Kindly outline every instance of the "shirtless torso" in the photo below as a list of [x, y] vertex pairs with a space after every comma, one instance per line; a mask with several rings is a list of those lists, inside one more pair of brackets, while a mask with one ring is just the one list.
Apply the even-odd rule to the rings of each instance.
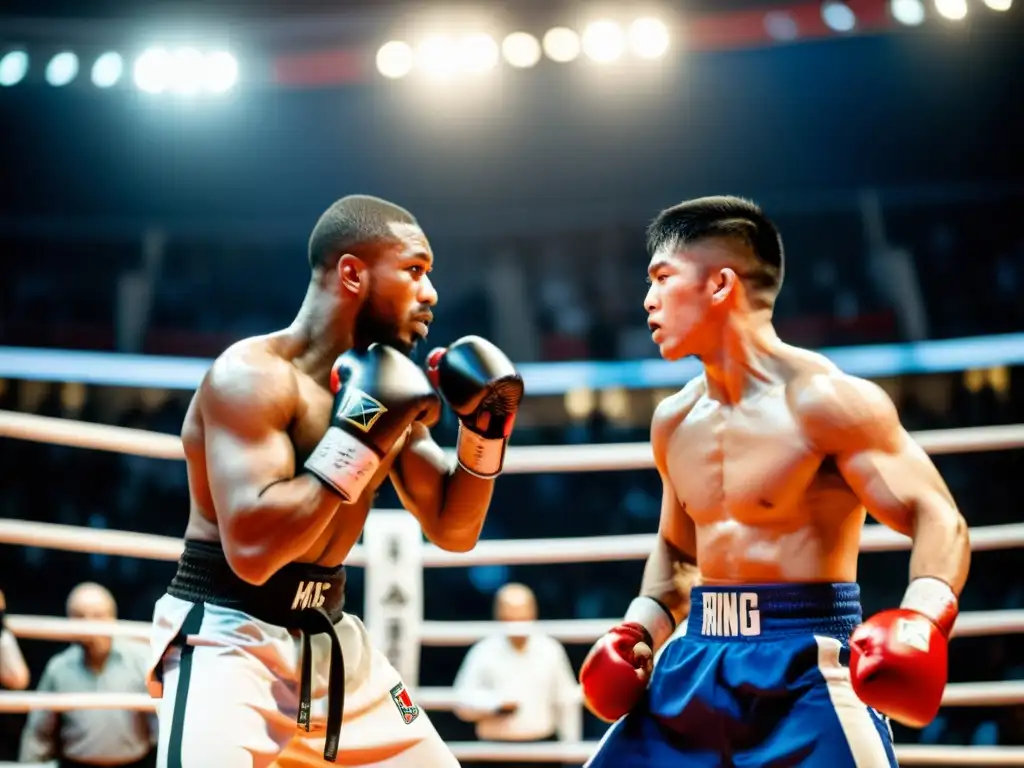
[[[655, 423], [657, 457], [676, 499], [666, 498], [666, 506], [678, 505], [678, 511], [664, 524], [674, 529], [668, 538], [689, 548], [692, 536], [703, 584], [855, 581], [860, 533], [867, 512], [838, 469], [836, 457], [825, 453], [814, 441], [803, 413], [809, 390], [843, 376], [825, 358], [793, 348], [778, 380], [761, 382], [749, 396], [733, 406], [709, 398], [703, 376], [660, 405]], [[846, 386], [871, 386], [862, 381], [855, 385], [844, 376]]]
[[[235, 419], [245, 419], [244, 430], [250, 434], [264, 433], [264, 440], [244, 451], [259, 452], [259, 460], [278, 462], [282, 479], [292, 478], [319, 442], [328, 427], [333, 399], [325, 375], [317, 378], [300, 368], [291, 345], [283, 338], [270, 336], [247, 339], [228, 349], [209, 372], [195, 394], [185, 418], [182, 431], [190, 491], [190, 512], [185, 538], [225, 544], [207, 464], [226, 461], [223, 452], [238, 452], [238, 445], [231, 445], [232, 434], [242, 427]], [[365, 493], [348, 505], [344, 515], [335, 515], [326, 528], [295, 556], [295, 562], [306, 562], [331, 567], [342, 563], [358, 539], [373, 502], [373, 498], [406, 442], [401, 439], [380, 465]], [[259, 410], [222, 408], [223, 399], [236, 396], [239, 389], [259, 388]], [[324, 495], [324, 503], [341, 505], [339, 498], [314, 478], [310, 478], [310, 491]], [[233, 461], [243, 461], [236, 453]]]
[[[307, 365], [306, 346], [285, 332], [240, 341], [221, 355], [204, 378], [187, 412], [182, 431], [190, 491], [190, 512], [185, 538], [220, 543], [237, 574], [251, 583], [261, 583], [287, 563], [309, 563], [329, 567], [341, 565], [359, 538], [379, 486], [389, 477], [406, 508], [417, 518], [428, 538], [441, 547], [460, 549], [467, 532], [476, 540], [493, 482], [462, 474], [448, 482], [452, 464], [422, 423], [413, 423], [386, 453], [364, 491], [349, 503], [316, 477], [301, 468], [328, 428], [334, 397], [329, 389], [330, 367]], [[446, 500], [459, 505], [458, 513], [443, 514]], [[461, 522], [472, 514], [472, 525]]]

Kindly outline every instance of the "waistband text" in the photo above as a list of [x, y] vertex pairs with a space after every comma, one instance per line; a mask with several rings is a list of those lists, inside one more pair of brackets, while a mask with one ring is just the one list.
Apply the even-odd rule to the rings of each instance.
[[705, 636], [719, 637], [754, 636], [760, 635], [760, 616], [758, 608], [758, 594], [751, 592], [703, 592], [702, 597], [702, 621], [701, 634]]
[[292, 604], [292, 610], [304, 610], [308, 608], [318, 608], [323, 606], [325, 601], [325, 597], [324, 593], [331, 588], [331, 582], [326, 582], [300, 581]]

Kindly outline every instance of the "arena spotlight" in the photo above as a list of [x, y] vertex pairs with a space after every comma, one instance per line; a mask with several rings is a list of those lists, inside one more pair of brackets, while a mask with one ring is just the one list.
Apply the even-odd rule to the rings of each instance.
[[406, 42], [396, 40], [384, 43], [378, 50], [376, 56], [376, 65], [379, 73], [383, 76], [390, 79], [399, 79], [408, 75], [413, 68], [414, 58], [413, 50]]
[[619, 24], [611, 21], [601, 21], [591, 22], [584, 31], [582, 38], [582, 50], [592, 60], [599, 63], [605, 63], [617, 60], [621, 57], [624, 51], [625, 44], [623, 32]]
[[91, 78], [94, 85], [99, 88], [108, 88], [117, 84], [123, 74], [124, 66], [122, 57], [117, 52], [106, 52], [99, 56], [93, 64], [91, 72]]
[[799, 27], [795, 19], [791, 13], [785, 11], [777, 10], [768, 12], [765, 16], [764, 23], [765, 30], [773, 39], [781, 41], [791, 41], [796, 39], [799, 35]]
[[640, 58], [652, 59], [662, 57], [669, 48], [669, 32], [667, 26], [660, 20], [653, 18], [641, 18], [634, 21], [629, 27], [628, 36], [630, 47], [633, 53]]
[[917, 26], [923, 23], [925, 19], [925, 8], [922, 0], [891, 0], [890, 5], [890, 12], [894, 19], [900, 23], [907, 26]]
[[72, 82], [79, 72], [79, 64], [78, 57], [73, 52], [63, 51], [53, 56], [48, 63], [45, 70], [45, 79], [51, 86], [62, 87]]
[[542, 40], [543, 49], [548, 58], [557, 63], [566, 63], [574, 60], [579, 56], [581, 45], [579, 36], [574, 30], [563, 27], [555, 27], [547, 31]]
[[236, 58], [231, 54], [225, 51], [216, 51], [205, 56], [203, 76], [203, 86], [207, 91], [217, 94], [226, 92], [235, 86], [239, 77], [239, 67]]
[[518, 68], [527, 68], [535, 66], [540, 60], [542, 53], [540, 43], [534, 36], [524, 32], [514, 32], [505, 37], [502, 44], [502, 53], [509, 65]]
[[170, 90], [178, 94], [189, 95], [195, 94], [203, 87], [205, 76], [205, 58], [201, 52], [192, 48], [182, 48], [171, 54], [168, 85]]
[[935, 6], [938, 13], [948, 20], [957, 21], [963, 20], [968, 15], [968, 5], [966, 0], [935, 0]]
[[836, 32], [844, 33], [852, 31], [856, 26], [856, 17], [853, 11], [846, 3], [835, 0], [829, 0], [823, 4], [821, 10], [821, 15], [824, 22], [829, 28]]
[[456, 54], [458, 71], [474, 74], [478, 74], [491, 70], [499, 61], [499, 49], [497, 43], [488, 34], [472, 34], [461, 39], [458, 44]]
[[439, 80], [449, 78], [458, 70], [459, 64], [458, 51], [452, 40], [446, 37], [437, 36], [424, 39], [417, 47], [415, 53], [415, 64], [430, 78]]
[[990, 9], [994, 11], [1004, 12], [1010, 10], [1013, 4], [1013, 0], [983, 0], [984, 4]]
[[170, 54], [164, 48], [149, 48], [136, 59], [134, 67], [134, 82], [139, 89], [148, 93], [159, 93], [165, 90], [170, 83], [172, 62]]
[[7, 52], [0, 60], [0, 86], [7, 87], [18, 84], [26, 75], [29, 67], [29, 58], [27, 52], [20, 50], [16, 50]]

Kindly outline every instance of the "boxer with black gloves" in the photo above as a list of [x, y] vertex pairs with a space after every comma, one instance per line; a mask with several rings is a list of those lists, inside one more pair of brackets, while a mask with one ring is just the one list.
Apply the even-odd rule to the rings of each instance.
[[430, 358], [431, 375], [473, 436], [460, 438], [457, 461], [450, 459], [429, 434], [442, 406], [431, 380], [407, 355], [427, 336], [437, 295], [429, 276], [434, 257], [423, 231], [407, 211], [374, 197], [354, 196], [339, 200], [320, 218], [309, 241], [310, 285], [294, 323], [282, 331], [237, 342], [216, 360], [192, 400], [182, 431], [192, 506], [177, 574], [155, 609], [150, 692], [160, 700], [159, 765], [196, 768], [327, 762], [418, 768], [455, 768], [459, 764], [410, 695], [392, 664], [371, 645], [361, 621], [344, 611], [344, 561], [360, 536], [377, 490], [388, 477], [429, 540], [450, 552], [471, 550], [480, 535], [503, 453], [523, 392], [522, 380], [504, 354], [484, 340], [469, 336]]

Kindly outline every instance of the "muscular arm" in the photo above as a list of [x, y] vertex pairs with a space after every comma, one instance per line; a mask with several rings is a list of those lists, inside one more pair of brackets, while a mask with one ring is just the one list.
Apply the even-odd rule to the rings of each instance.
[[470, 474], [461, 468], [454, 459], [449, 459], [432, 438], [424, 424], [415, 423], [391, 470], [392, 482], [403, 504], [419, 521], [427, 538], [442, 549], [458, 552], [470, 551], [478, 541], [493, 494], [494, 479], [483, 479]]
[[970, 563], [970, 548], [967, 525], [948, 489], [931, 460], [901, 425], [894, 405], [884, 391], [870, 382], [846, 376], [817, 376], [802, 391], [797, 404], [812, 440], [821, 451], [835, 456], [840, 473], [871, 515], [885, 525], [912, 538], [910, 578], [932, 577], [945, 583], [958, 595], [964, 587]]
[[343, 501], [310, 473], [295, 476], [296, 460], [287, 429], [294, 415], [299, 392], [291, 369], [279, 359], [254, 353], [244, 353], [220, 359], [203, 385], [201, 410], [205, 433], [206, 469], [225, 554], [236, 575], [251, 584], [262, 584], [280, 568], [302, 556], [320, 536]]
[[[663, 492], [658, 534], [655, 545], [646, 563], [640, 592], [641, 596], [653, 598], [669, 611], [677, 624], [688, 616], [690, 608], [690, 590], [699, 578], [696, 555], [696, 534], [694, 522], [679, 501], [668, 474], [667, 442], [671, 432], [690, 408], [695, 397], [693, 387], [687, 387], [680, 394], [661, 402], [652, 419], [651, 442], [655, 463], [662, 480]], [[657, 646], [668, 637], [654, 637]]]

